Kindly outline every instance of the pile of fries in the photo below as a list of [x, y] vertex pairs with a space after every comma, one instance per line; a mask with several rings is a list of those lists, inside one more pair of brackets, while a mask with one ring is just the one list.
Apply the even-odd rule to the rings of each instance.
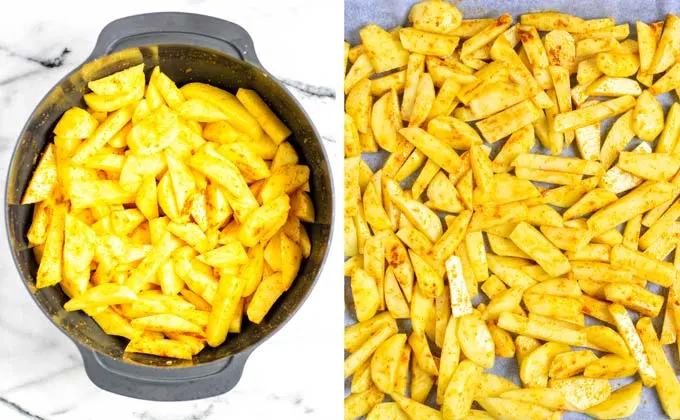
[[[680, 88], [680, 18], [670, 13], [663, 22], [636, 22], [638, 40], [629, 39], [629, 23], [617, 24], [610, 18], [588, 20], [558, 12], [525, 13], [516, 24], [507, 13], [495, 19], [464, 19], [457, 7], [445, 1], [426, 1], [414, 5], [409, 14], [410, 27], [385, 30], [373, 24], [360, 29], [361, 45], [345, 45], [345, 135], [345, 276], [349, 276], [353, 304], [347, 305], [359, 323], [345, 327], [345, 377], [351, 377], [351, 393], [345, 398], [345, 420], [367, 415], [369, 419], [555, 419], [569, 409], [603, 420], [631, 416], [639, 405], [643, 387], [656, 387], [662, 407], [671, 418], [680, 418], [680, 385], [661, 345], [676, 343], [680, 316], [678, 289], [679, 249], [673, 263], [665, 261], [680, 242], [680, 172], [680, 106], [674, 102], [666, 116], [656, 96]], [[489, 372], [497, 358], [516, 358], [522, 386]], [[361, 157], [375, 161], [377, 151], [389, 152], [375, 173]], [[640, 379], [614, 390], [608, 380], [636, 375]], [[650, 318], [664, 315], [660, 339]], [[601, 122], [614, 116], [612, 128], [602, 135]], [[434, 387], [437, 406], [424, 403]], [[399, 328], [396, 319], [409, 319], [411, 328]]]
[[253, 90], [239, 89], [236, 96], [205, 83], [191, 83], [180, 88], [156, 66], [147, 85], [142, 64], [89, 83], [92, 92], [83, 95], [89, 110], [75, 107], [66, 111], [54, 129], [55, 138], [44, 151], [23, 198], [22, 204], [35, 204], [33, 221], [27, 236], [39, 263], [36, 288], [59, 285], [70, 299], [64, 306], [67, 311], [84, 310], [106, 333], [130, 339], [125, 351], [191, 360], [207, 344], [216, 348], [225, 341], [228, 333], [240, 333], [244, 313], [251, 322], [260, 323], [275, 302], [293, 284], [303, 259], [309, 257], [311, 245], [303, 223], [314, 223], [314, 208], [309, 195], [309, 168], [298, 163], [298, 155], [287, 139], [291, 132]]

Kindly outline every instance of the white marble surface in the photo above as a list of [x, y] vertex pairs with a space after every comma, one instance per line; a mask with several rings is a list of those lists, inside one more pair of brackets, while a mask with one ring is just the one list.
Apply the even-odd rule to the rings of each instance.
[[[44, 317], [26, 292], [13, 265], [3, 231], [0, 244], [0, 323], [0, 419], [102, 420], [266, 419], [340, 419], [342, 414], [341, 343], [342, 283], [339, 278], [341, 257], [340, 231], [336, 228], [336, 238], [332, 247], [336, 257], [328, 262], [312, 294], [298, 314], [280, 331], [252, 354], [238, 386], [227, 395], [190, 402], [168, 403], [147, 402], [119, 396], [100, 390], [88, 380], [75, 346]], [[340, 106], [332, 97], [334, 82], [339, 79], [342, 2], [310, 0], [232, 1], [171, 0], [157, 1], [123, 0], [96, 2], [22, 0], [3, 5], [0, 17], [0, 185], [4, 185], [10, 154], [22, 126], [43, 95], [64, 75], [81, 63], [89, 55], [100, 29], [107, 23], [122, 16], [155, 11], [184, 11], [216, 16], [239, 23], [251, 33], [260, 60], [273, 75], [286, 83], [308, 112], [323, 137], [337, 176], [341, 171], [340, 132]]]

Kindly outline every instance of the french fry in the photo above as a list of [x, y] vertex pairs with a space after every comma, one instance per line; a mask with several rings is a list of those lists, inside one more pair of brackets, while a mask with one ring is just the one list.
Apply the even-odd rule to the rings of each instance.
[[569, 32], [560, 28], [551, 30], [546, 34], [543, 40], [547, 54], [550, 66], [559, 66], [567, 70], [571, 73], [575, 72], [576, 62], [576, 50], [574, 38], [572, 36]]
[[415, 28], [436, 33], [448, 33], [460, 26], [462, 19], [462, 15], [456, 7], [450, 4], [440, 4], [418, 3], [412, 7], [408, 18]]
[[644, 91], [638, 98], [632, 116], [632, 128], [635, 133], [640, 139], [651, 142], [662, 132], [664, 123], [663, 109], [657, 99], [648, 91]]
[[461, 164], [460, 157], [451, 149], [436, 138], [420, 128], [405, 128], [398, 131], [412, 144], [441, 167], [450, 173], [455, 173]]
[[589, 229], [597, 234], [604, 232], [630, 219], [635, 216], [651, 209], [659, 205], [672, 198], [674, 185], [662, 182], [642, 184], [624, 197], [597, 211], [589, 218], [587, 223]]
[[459, 37], [448, 35], [431, 33], [411, 28], [402, 28], [399, 32], [399, 38], [404, 49], [411, 52], [441, 57], [446, 57], [451, 55], [457, 46], [459, 41]]
[[594, 361], [587, 366], [583, 373], [585, 377], [594, 378], [615, 379], [634, 375], [637, 371], [637, 364], [632, 358], [619, 356], [614, 354], [603, 355], [600, 359]]
[[36, 277], [36, 286], [38, 289], [55, 285], [62, 281], [63, 253], [65, 229], [67, 210], [66, 204], [56, 204], [49, 222], [46, 232], [44, 249]]
[[522, 221], [513, 231], [510, 235], [510, 239], [524, 252], [531, 256], [548, 272], [555, 277], [562, 275], [570, 270], [569, 260], [542, 235], [534, 228]]
[[677, 397], [680, 385], [673, 369], [669, 362], [663, 349], [658, 341], [657, 335], [650, 318], [642, 318], [636, 323], [637, 331], [644, 347], [644, 351], [652, 367], [656, 377], [656, 389], [663, 408], [667, 415], [672, 418], [680, 416], [680, 409]]
[[680, 31], [680, 18], [673, 14], [669, 13], [666, 17], [663, 27], [663, 31], [661, 37], [658, 42], [653, 58], [650, 64], [650, 70], [653, 75], [664, 71], [674, 63], [676, 55], [680, 52], [680, 43], [678, 43], [677, 38]]
[[529, 100], [525, 100], [504, 110], [477, 123], [477, 126], [485, 140], [489, 142], [494, 142], [499, 140], [518, 130], [524, 126], [537, 120], [540, 115], [539, 109]]
[[482, 367], [489, 368], [493, 367], [494, 363], [494, 343], [486, 323], [478, 315], [472, 314], [468, 314], [459, 318], [457, 329], [457, 334], [462, 352], [471, 360]]
[[482, 372], [482, 368], [469, 360], [464, 360], [457, 367], [448, 384], [442, 405], [442, 414], [447, 418], [461, 418], [467, 415], [473, 402], [474, 393], [481, 380]]
[[633, 415], [640, 403], [642, 388], [642, 384], [639, 380], [622, 387], [613, 392], [608, 399], [594, 406], [592, 406], [585, 411], [587, 414], [597, 419], [624, 418]]
[[371, 360], [370, 366], [370, 370], [372, 381], [378, 389], [384, 392], [392, 392], [395, 381], [397, 364], [392, 363], [394, 360], [399, 358], [407, 339], [406, 334], [395, 334], [383, 342], [376, 350]]
[[417, 53], [411, 53], [408, 58], [408, 62], [406, 70], [406, 76], [401, 108], [401, 115], [403, 119], [410, 121], [418, 89], [417, 90], [419, 82], [424, 71], [425, 61], [425, 55]]
[[[603, 351], [607, 351], [624, 358], [628, 358], [630, 355], [629, 351], [625, 343], [619, 334], [610, 328], [602, 325], [594, 325], [583, 328], [588, 340], [587, 346], [591, 348]], [[597, 301], [585, 295], [582, 298], [586, 305], [594, 306], [603, 305], [607, 314], [610, 312], [607, 309], [609, 305], [603, 302]], [[606, 321], [613, 325], [614, 321], [611, 315], [608, 315], [611, 321]]]
[[612, 248], [611, 260], [612, 264], [624, 267], [642, 278], [647, 278], [654, 282], [663, 286], [667, 287], [674, 283], [676, 278], [676, 272], [674, 267], [671, 263], [657, 260], [636, 250], [632, 250], [622, 246], [618, 245]]
[[495, 173], [503, 172], [507, 172], [511, 169], [510, 164], [521, 154], [528, 153], [535, 143], [533, 124], [528, 124], [511, 135], [505, 143], [493, 161], [492, 166]]
[[654, 386], [657, 382], [657, 375], [644, 348], [640, 337], [636, 331], [630, 318], [624, 307], [618, 304], [613, 304], [609, 306], [609, 311], [614, 319], [615, 323], [631, 354], [638, 366], [638, 370], [644, 386]]
[[502, 15], [493, 22], [493, 25], [489, 24], [485, 26], [467, 39], [461, 46], [461, 56], [468, 56], [475, 51], [488, 44], [499, 35], [509, 28], [512, 22], [512, 17], [508, 14]]
[[463, 274], [460, 259], [456, 256], [451, 256], [446, 261], [447, 274], [450, 287], [451, 300], [450, 298], [452, 316], [456, 318], [472, 313], [472, 306], [469, 294]]
[[440, 420], [442, 417], [438, 410], [436, 410], [414, 400], [393, 393], [390, 395], [397, 403], [401, 409], [409, 418], [413, 418], [433, 420]]
[[566, 402], [576, 409], [581, 410], [585, 410], [606, 400], [611, 394], [611, 388], [609, 382], [605, 379], [579, 377], [560, 379], [552, 379], [549, 386], [561, 392], [564, 395]]
[[554, 359], [559, 354], [569, 352], [569, 348], [567, 345], [554, 343], [546, 343], [532, 352], [523, 359], [520, 366], [520, 377], [523, 384], [529, 387], [546, 387], [548, 382], [550, 366]]
[[547, 54], [544, 46], [540, 39], [537, 28], [523, 24], [518, 28], [518, 34], [522, 43], [523, 48], [526, 54], [529, 68], [532, 72], [541, 87], [545, 89], [552, 87], [552, 81], [548, 69], [549, 63]]
[[591, 350], [581, 350], [579, 351], [573, 351], [557, 354], [551, 362], [548, 376], [551, 378], [562, 379], [570, 377], [581, 373], [585, 370], [587, 366], [599, 359]]
[[543, 318], [538, 317], [530, 318], [508, 312], [502, 312], [499, 317], [497, 324], [499, 327], [511, 332], [543, 340], [547, 340], [565, 344], [581, 346], [585, 343], [586, 337], [582, 331], [566, 328], [562, 326], [554, 325]]
[[124, 351], [126, 352], [152, 354], [164, 357], [174, 357], [172, 358], [191, 360], [192, 358], [192, 350], [189, 344], [174, 340], [164, 339], [155, 339], [142, 336], [133, 339], [128, 343]]
[[634, 107], [636, 102], [634, 97], [628, 95], [602, 102], [587, 108], [580, 109], [557, 115], [554, 122], [554, 130], [557, 132], [562, 132], [583, 127], [624, 112]]

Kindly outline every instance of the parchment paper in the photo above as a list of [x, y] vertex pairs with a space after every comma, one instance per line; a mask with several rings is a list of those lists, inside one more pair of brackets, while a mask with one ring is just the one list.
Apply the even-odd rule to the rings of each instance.
[[[632, 39], [636, 39], [635, 30], [635, 21], [640, 20], [649, 23], [665, 19], [666, 12], [680, 13], [680, 0], [621, 0], [615, 1], [551, 0], [493, 0], [489, 1], [475, 0], [464, 0], [455, 3], [466, 18], [494, 18], [503, 13], [510, 13], [517, 21], [520, 14], [531, 12], [553, 10], [573, 14], [586, 19], [608, 17], [614, 17], [617, 24], [628, 22]], [[375, 23], [385, 28], [408, 24], [407, 17], [409, 10], [416, 0], [345, 0], [345, 38], [352, 46], [361, 41], [357, 30], [370, 23]], [[644, 388], [641, 403], [631, 419], [663, 419], [667, 418], [660, 405], [655, 388]], [[516, 358], [497, 358], [494, 367], [489, 372], [508, 378], [521, 386]], [[346, 277], [345, 282], [345, 299], [346, 303], [345, 324], [350, 325], [356, 323], [349, 281]], [[388, 154], [384, 153], [364, 154], [363, 157], [374, 170], [383, 164]], [[680, 370], [677, 348], [674, 344], [665, 347], [670, 362], [676, 371]], [[664, 107], [665, 114], [672, 102], [678, 100], [673, 93], [657, 96]], [[637, 377], [610, 381], [613, 390], [638, 379]], [[591, 417], [582, 414], [570, 412], [564, 414], [563, 419], [587, 419]], [[602, 142], [612, 123], [617, 117], [602, 122]], [[659, 334], [665, 311], [665, 305], [658, 317], [654, 319], [654, 324]], [[667, 290], [648, 282], [648, 289], [666, 296]], [[410, 333], [410, 321], [400, 321], [400, 332]], [[565, 150], [563, 155], [578, 156], [573, 146]], [[635, 138], [625, 149], [631, 151], [641, 141]], [[547, 153], [537, 140], [537, 146], [531, 151], [535, 153]], [[492, 159], [505, 141], [495, 143], [492, 152]], [[434, 406], [435, 384], [428, 400], [429, 405]], [[350, 379], [345, 380], [345, 394], [349, 395]], [[586, 316], [587, 325], [600, 323]], [[413, 176], [402, 184], [409, 187], [413, 180]], [[635, 323], [637, 315], [629, 310]], [[481, 301], [479, 296], [474, 303]], [[600, 356], [601, 352], [594, 352]]]

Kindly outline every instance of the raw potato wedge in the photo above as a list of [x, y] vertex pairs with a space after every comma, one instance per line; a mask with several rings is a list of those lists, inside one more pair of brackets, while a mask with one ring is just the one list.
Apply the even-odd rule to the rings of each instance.
[[558, 277], [571, 269], [567, 258], [537, 230], [526, 223], [521, 222], [513, 231], [510, 235], [510, 239], [524, 252], [531, 256], [549, 273], [554, 277]]
[[392, 392], [395, 382], [397, 371], [397, 364], [393, 362], [399, 358], [406, 342], [407, 338], [406, 334], [396, 334], [385, 341], [377, 348], [371, 360], [370, 367], [370, 372], [372, 381], [379, 390], [386, 393]]
[[482, 374], [482, 367], [469, 360], [464, 360], [457, 367], [448, 384], [442, 405], [442, 415], [446, 418], [464, 418], [468, 413], [471, 407], [475, 392], [481, 380]]
[[533, 404], [523, 401], [501, 398], [497, 398], [488, 397], [476, 400], [480, 405], [496, 419], [511, 420], [517, 420], [529, 418], [540, 419], [549, 419], [553, 416], [553, 411], [549, 409], [536, 404]]
[[583, 373], [584, 376], [592, 378], [599, 378], [612, 379], [626, 377], [634, 375], [637, 371], [637, 364], [632, 358], [619, 356], [614, 354], [608, 354], [589, 364], [585, 369]]
[[641, 381], [636, 381], [628, 385], [622, 387], [611, 393], [608, 399], [598, 404], [587, 409], [585, 413], [592, 417], [601, 420], [624, 418], [634, 414], [641, 401], [642, 385]]
[[580, 376], [571, 378], [561, 379], [551, 379], [549, 386], [560, 391], [564, 395], [566, 402], [578, 410], [586, 410], [591, 407], [601, 403], [608, 399], [611, 394], [611, 388], [609, 383], [606, 379], [588, 378]]
[[430, 32], [447, 34], [453, 31], [461, 25], [462, 18], [462, 14], [454, 5], [447, 3], [440, 3], [422, 2], [414, 5], [411, 9], [408, 18], [414, 28]]
[[457, 334], [462, 352], [471, 360], [483, 367], [488, 368], [492, 368], [494, 364], [494, 354], [495, 350], [493, 341], [491, 335], [487, 326], [479, 316], [472, 314], [461, 316], [458, 323]]
[[569, 352], [570, 350], [569, 346], [563, 344], [553, 343], [546, 343], [533, 351], [522, 360], [520, 367], [520, 377], [523, 384], [529, 387], [546, 387], [548, 383], [549, 373], [550, 367], [555, 357], [559, 354]]
[[632, 128], [636, 135], [641, 139], [649, 142], [654, 141], [657, 136], [662, 132], [664, 125], [664, 116], [662, 106], [655, 97], [648, 91], [644, 91], [638, 98], [632, 116]]
[[644, 350], [656, 375], [656, 389], [663, 408], [667, 415], [672, 418], [678, 417], [680, 413], [678, 394], [679, 383], [676, 375], [666, 356], [665, 352], [658, 341], [657, 334], [651, 322], [651, 319], [643, 317], [637, 323], [637, 331], [644, 347]]

